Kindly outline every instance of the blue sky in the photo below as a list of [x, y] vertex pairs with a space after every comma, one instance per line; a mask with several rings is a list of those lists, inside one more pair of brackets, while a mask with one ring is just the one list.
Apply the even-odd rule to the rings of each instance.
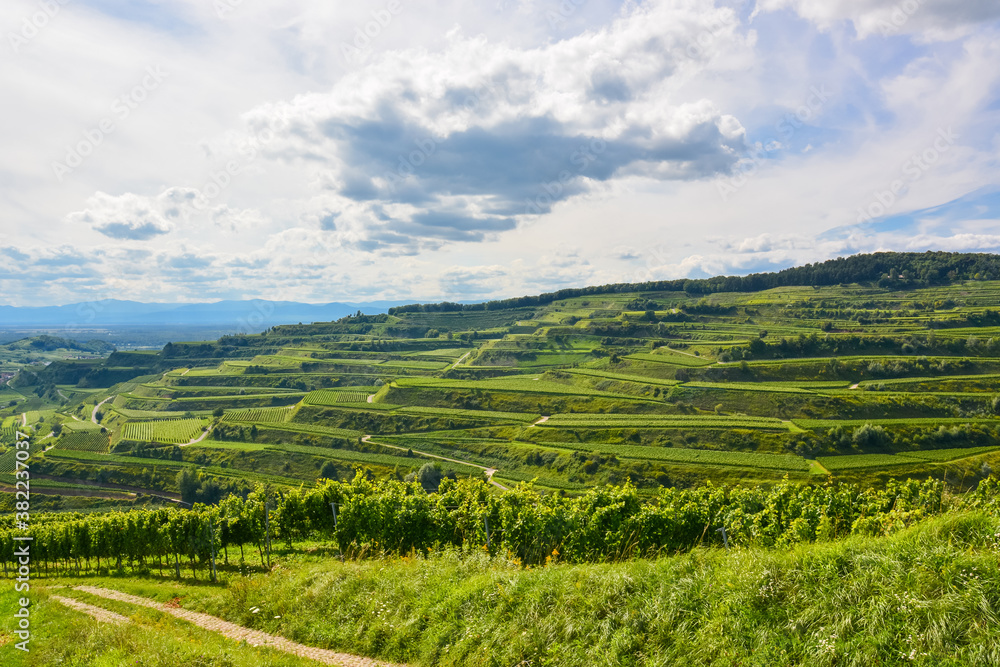
[[993, 0], [651, 0], [621, 3], [598, 0], [409, 0], [345, 3], [167, 0], [121, 3], [104, 0], [7, 0], [0, 9], [3, 47], [0, 176], [0, 302], [12, 305], [53, 305], [108, 298], [171, 302], [250, 298], [308, 301], [475, 299], [519, 295], [588, 284], [752, 272], [875, 250], [997, 251], [1000, 246], [1000, 67], [1000, 5]]

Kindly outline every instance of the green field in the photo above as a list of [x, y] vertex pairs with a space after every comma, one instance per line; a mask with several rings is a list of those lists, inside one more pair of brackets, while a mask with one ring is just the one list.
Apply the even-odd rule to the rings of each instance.
[[202, 421], [198, 419], [182, 419], [178, 420], [154, 421], [134, 421], [126, 422], [122, 430], [122, 439], [141, 442], [154, 442], [170, 444], [179, 444], [186, 443], [198, 437], [202, 432]]
[[363, 391], [333, 390], [322, 390], [310, 394], [305, 397], [304, 402], [310, 405], [334, 405], [342, 403], [354, 403], [359, 404], [367, 402], [369, 394]]
[[698, 367], [710, 365], [715, 361], [698, 357], [692, 355], [688, 355], [670, 351], [662, 352], [652, 353], [654, 354], [638, 353], [630, 355], [626, 358], [638, 361], [653, 362], [688, 367]]
[[787, 426], [780, 419], [764, 417], [736, 417], [712, 415], [701, 416], [683, 415], [666, 415], [598, 414], [594, 415], [572, 414], [559, 414], [551, 417], [545, 422], [537, 425], [541, 428], [622, 428], [667, 429], [695, 428], [710, 429], [774, 429], [787, 430]]
[[400, 412], [406, 413], [462, 417], [477, 420], [524, 423], [530, 423], [536, 421], [542, 415], [534, 414], [486, 411], [482, 410], [470, 410], [417, 406], [399, 407]]
[[227, 411], [221, 421], [234, 423], [245, 422], [268, 423], [281, 423], [286, 422], [291, 418], [292, 412], [292, 408], [283, 407], [257, 408]]
[[922, 461], [908, 455], [872, 454], [863, 455], [849, 455], [829, 457], [818, 457], [817, 461], [827, 469], [833, 471], [839, 471], [866, 468], [876, 468], [903, 465], [914, 465]]
[[55, 446], [58, 449], [88, 451], [105, 453], [109, 451], [110, 440], [108, 435], [100, 432], [100, 430], [78, 431], [67, 430], [58, 439]]

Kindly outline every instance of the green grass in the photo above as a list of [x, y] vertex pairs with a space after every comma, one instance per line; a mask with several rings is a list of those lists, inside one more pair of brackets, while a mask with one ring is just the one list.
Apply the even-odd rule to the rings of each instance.
[[567, 372], [577, 375], [593, 377], [630, 382], [641, 384], [659, 386], [673, 386], [681, 383], [676, 380], [670, 380], [657, 378], [604, 371], [586, 368], [567, 369]]
[[623, 458], [694, 465], [752, 468], [803, 472], [809, 469], [807, 461], [800, 457], [792, 455], [667, 447], [596, 443], [557, 443], [545, 442], [545, 447], [557, 449], [569, 449], [586, 453], [595, 453]]
[[266, 423], [258, 425], [260, 428], [275, 431], [345, 438], [353, 439], [361, 436], [361, 432], [353, 430], [328, 427], [314, 424], [303, 424], [291, 422], [283, 423]]
[[1000, 447], [992, 446], [983, 446], [985, 447], [962, 448], [953, 448], [907, 452], [904, 456], [934, 462], [947, 462], [991, 452], [998, 450]]
[[71, 420], [63, 423], [63, 429], [67, 431], [76, 432], [87, 432], [100, 431], [103, 427], [90, 421], [81, 421]]
[[542, 379], [538, 376], [515, 376], [483, 380], [458, 380], [431, 378], [400, 378], [396, 383], [400, 388], [414, 387], [452, 390], [463, 389], [502, 392], [567, 395], [596, 396], [636, 400], [634, 396], [596, 390], [585, 387], [568, 385]]
[[538, 428], [609, 428], [620, 429], [624, 428], [647, 429], [685, 429], [689, 428], [722, 429], [742, 428], [747, 429], [773, 429], [788, 430], [788, 426], [779, 419], [766, 417], [705, 415], [668, 415], [592, 414], [574, 413], [554, 415], [544, 423], [538, 424]]
[[[194, 667], [258, 667], [263, 664], [278, 667], [303, 667], [318, 663], [268, 648], [257, 648], [225, 638], [218, 634], [155, 610], [117, 603], [64, 588], [49, 590], [33, 585], [30, 593], [32, 637], [29, 654], [14, 649], [13, 644], [0, 645], [0, 654], [5, 667], [32, 667], [55, 665], [70, 667], [175, 667], [179, 665]], [[52, 594], [74, 599], [119, 613], [130, 619], [130, 624], [99, 623], [86, 614], [63, 605], [52, 598]], [[12, 584], [0, 592], [0, 605], [12, 611], [0, 621], [0, 640], [8, 640], [16, 626], [12, 615], [22, 594], [15, 592]], [[119, 584], [113, 580], [106, 585], [113, 588]]]
[[670, 351], [664, 351], [664, 347], [655, 353], [637, 353], [628, 355], [626, 358], [631, 360], [640, 361], [661, 363], [685, 367], [701, 367], [711, 365], [716, 362], [712, 360], [699, 357]]
[[530, 423], [535, 421], [541, 416], [537, 414], [506, 412], [499, 412], [483, 410], [460, 409], [416, 406], [399, 407], [399, 412], [414, 414], [419, 414], [462, 417], [481, 420], [522, 423]]
[[681, 386], [684, 388], [692, 388], [713, 389], [735, 391], [744, 391], [786, 393], [809, 394], [813, 392], [792, 383], [772, 383], [768, 382], [754, 383], [719, 382], [686, 382]]
[[233, 577], [225, 588], [111, 579], [101, 584], [166, 601], [180, 594], [185, 607], [324, 647], [419, 666], [558, 665], [564, 667], [660, 666], [671, 665], [752, 667], [905, 665], [985, 667], [995, 665], [1000, 651], [1000, 624], [993, 622], [1000, 580], [995, 535], [1000, 532], [1000, 520], [981, 514], [963, 514], [933, 520], [888, 537], [864, 537], [778, 549], [699, 549], [689, 554], [616, 564], [562, 565], [556, 560], [548, 566], [526, 569], [505, 559], [443, 552], [428, 557], [339, 563], [327, 556], [281, 555], [277, 572], [245, 579]]
[[[342, 449], [313, 447], [290, 444], [271, 446], [271, 449], [310, 455], [352, 463], [359, 463], [383, 466], [383, 467], [408, 469], [417, 468], [428, 462], [427, 458], [416, 455], [412, 457], [405, 456], [403, 452], [398, 455], [356, 451]], [[470, 475], [478, 476], [482, 473], [479, 468], [443, 461], [439, 461], [445, 470], [453, 470]]]
[[794, 424], [804, 429], [812, 430], [833, 428], [839, 426], [846, 428], [854, 428], [867, 424], [878, 425], [886, 427], [908, 427], [944, 425], [977, 424], [994, 424], [1000, 427], [1000, 420], [985, 418], [972, 418], [926, 417], [924, 418], [873, 419], [792, 419]]
[[862, 454], [858, 455], [849, 455], [822, 457], [816, 459], [820, 464], [832, 472], [865, 468], [872, 468], [889, 467], [903, 465], [914, 465], [922, 462], [911, 455], [873, 454]]

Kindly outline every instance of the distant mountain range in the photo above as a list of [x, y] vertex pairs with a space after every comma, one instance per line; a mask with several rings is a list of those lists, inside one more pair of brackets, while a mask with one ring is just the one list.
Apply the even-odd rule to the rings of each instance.
[[0, 328], [49, 326], [73, 328], [95, 328], [117, 326], [217, 326], [256, 333], [273, 325], [332, 321], [360, 311], [364, 314], [380, 314], [402, 302], [380, 301], [364, 303], [344, 303], [310, 304], [294, 302], [255, 300], [192, 304], [145, 303], [110, 299], [61, 306], [41, 307], [24, 307], [0, 306]]

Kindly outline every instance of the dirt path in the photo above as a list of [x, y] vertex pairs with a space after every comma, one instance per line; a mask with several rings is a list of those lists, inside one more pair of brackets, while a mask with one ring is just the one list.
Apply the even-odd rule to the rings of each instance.
[[849, 389], [854, 390], [858, 389], [859, 387], [859, 383], [855, 383], [849, 387]]
[[457, 368], [459, 364], [467, 358], [471, 353], [471, 351], [465, 354], [458, 359], [451, 367], [451, 369], [453, 369]]
[[508, 491], [509, 489], [493, 479], [493, 475], [498, 471], [492, 468], [490, 468], [485, 471], [488, 480], [490, 484], [495, 486], [501, 490]]
[[73, 609], [89, 615], [99, 622], [115, 624], [126, 624], [131, 622], [129, 618], [113, 612], [72, 599], [56, 595], [49, 596], [64, 605]]
[[370, 443], [389, 448], [405, 452], [410, 452], [425, 457], [477, 468], [483, 470], [486, 474], [489, 481], [492, 485], [504, 490], [508, 490], [507, 488], [492, 479], [497, 470], [496, 469], [466, 461], [459, 460], [423, 452], [410, 448], [382, 443], [372, 443], [372, 435], [365, 435], [361, 438], [363, 443]]
[[369, 403], [373, 403], [374, 401], [375, 394], [372, 394], [367, 396], [367, 402]]
[[59, 396], [63, 399], [68, 402], [70, 399], [59, 389], [55, 390]]
[[91, 420], [95, 424], [100, 424], [97, 418], [97, 414], [101, 406], [117, 397], [115, 396], [110, 396], [103, 401], [96, 405], [92, 413]]
[[179, 445], [180, 447], [184, 447], [196, 444], [201, 442], [207, 438], [212, 431], [212, 427], [203, 432], [201, 436], [188, 442], [184, 444]]
[[550, 416], [542, 416], [537, 420], [528, 426], [530, 427], [534, 427], [545, 422], [549, 420]]
[[237, 641], [243, 641], [252, 646], [262, 646], [279, 650], [325, 664], [347, 667], [403, 667], [403, 666], [299, 644], [282, 637], [254, 630], [205, 614], [190, 611], [177, 607], [169, 607], [151, 599], [131, 595], [114, 590], [85, 586], [77, 586], [73, 589], [104, 598], [155, 609]]
[[26, 413], [22, 413], [22, 425], [23, 427], [27, 427], [27, 415]]

